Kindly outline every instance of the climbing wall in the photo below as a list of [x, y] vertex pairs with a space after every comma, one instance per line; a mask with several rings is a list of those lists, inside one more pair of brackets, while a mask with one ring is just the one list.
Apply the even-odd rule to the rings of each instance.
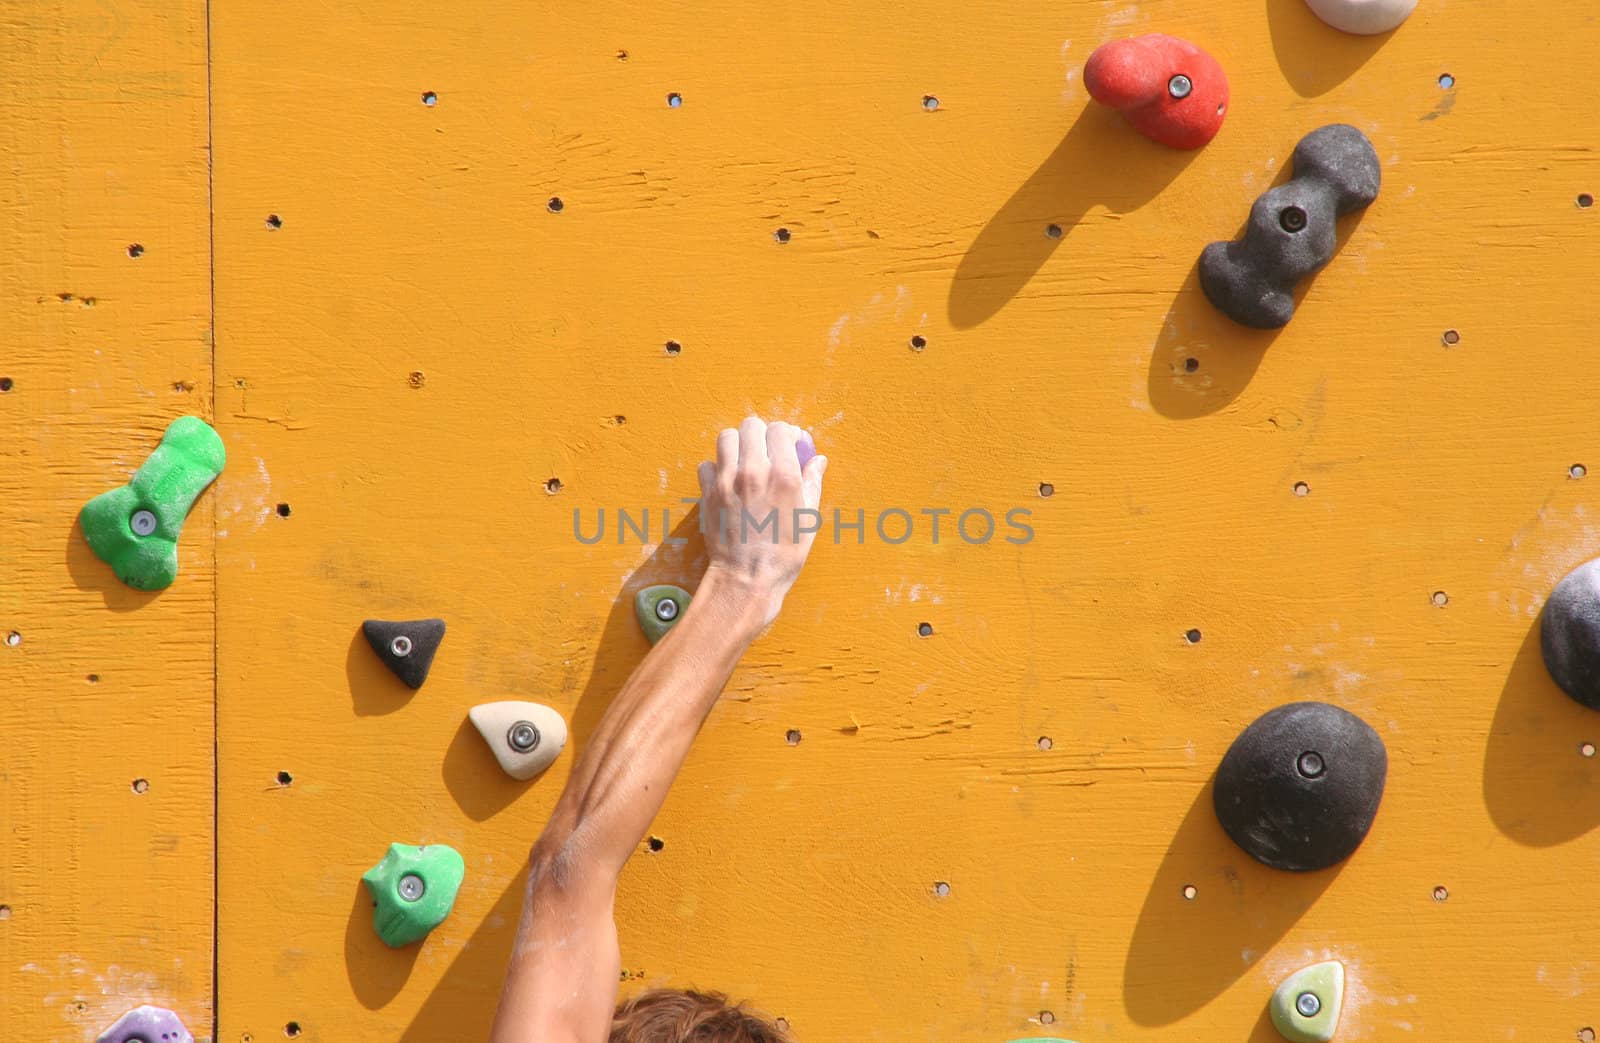
[[[1327, 957], [1345, 962], [1351, 986], [1339, 1039], [1585, 1039], [1600, 1020], [1600, 965], [1589, 951], [1590, 878], [1600, 853], [1600, 717], [1563, 697], [1540, 665], [1536, 613], [1559, 577], [1600, 550], [1595, 411], [1586, 394], [1600, 257], [1600, 147], [1582, 76], [1600, 50], [1600, 14], [1585, 0], [1519, 7], [1431, 0], [1390, 37], [1346, 37], [1291, 0], [948, 4], [246, 5], [74, 0], [7, 19], [7, 341], [0, 353], [0, 529], [11, 579], [0, 585], [6, 759], [0, 763], [0, 1014], [18, 1037], [87, 1039], [124, 1005], [165, 1002], [219, 1041], [477, 1040], [486, 1034], [520, 904], [520, 867], [573, 761], [524, 784], [503, 775], [466, 715], [478, 702], [533, 699], [567, 715], [577, 750], [646, 648], [631, 594], [651, 582], [695, 583], [703, 563], [683, 506], [718, 429], [753, 411], [807, 425], [831, 459], [824, 533], [782, 617], [735, 675], [618, 896], [625, 988], [695, 984], [753, 1000], [808, 1041], [1275, 1040], [1265, 1003], [1285, 975]], [[1389, 749], [1389, 784], [1372, 835], [1343, 867], [1304, 876], [1267, 870], [1230, 843], [1211, 812], [1211, 774], [1239, 730], [1274, 705], [1328, 700], [1370, 721]], [[1204, 244], [1232, 236], [1308, 130], [1351, 122], [1377, 146], [1385, 183], [1281, 333], [1244, 331], [1210, 308], [1194, 270]], [[71, 527], [82, 500], [127, 479], [172, 416], [214, 416], [230, 464], [187, 524], [178, 583], [157, 598], [120, 589]], [[1203, 152], [1163, 151], [1087, 100], [1080, 69], [1099, 43], [1150, 30], [1187, 36], [1218, 56], [1233, 82], [1227, 124]], [[358, 879], [394, 842], [453, 844], [467, 863], [456, 911], [418, 947], [385, 948]], [[415, 694], [383, 669], [359, 633], [363, 618], [447, 620], [432, 676]], [[214, 907], [217, 1021], [208, 1017]], [[618, 538], [618, 509], [650, 528]]]
[[0, 25], [0, 74], [5, 102], [0, 139], [6, 170], [0, 186], [0, 458], [0, 821], [0, 1038], [44, 1041], [89, 1040], [127, 1008], [154, 998], [198, 1026], [210, 1022], [213, 995], [214, 787], [214, 597], [211, 501], [198, 504], [179, 550], [180, 583], [158, 596], [125, 588], [91, 552], [74, 520], [86, 499], [125, 483], [174, 416], [212, 413], [204, 3], [74, 1], [8, 6]]

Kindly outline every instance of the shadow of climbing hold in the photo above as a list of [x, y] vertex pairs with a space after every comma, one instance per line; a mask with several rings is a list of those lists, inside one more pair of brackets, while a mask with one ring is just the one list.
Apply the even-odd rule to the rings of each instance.
[[1379, 159], [1369, 140], [1355, 127], [1336, 123], [1311, 132], [1300, 141], [1293, 154], [1293, 179], [1260, 195], [1253, 206], [1242, 239], [1211, 243], [1202, 253], [1199, 268], [1201, 287], [1212, 304], [1234, 321], [1251, 328], [1274, 329], [1287, 325], [1295, 312], [1294, 287], [1302, 279], [1329, 263], [1337, 246], [1336, 218], [1370, 205], [1378, 195], [1381, 178]]
[[1281, 1034], [1292, 1043], [1330, 1043], [1337, 1029], [1341, 1013], [1346, 972], [1340, 961], [1325, 961], [1297, 971], [1278, 986], [1270, 1002], [1269, 1011], [1272, 1022]]
[[1376, 732], [1360, 718], [1340, 708], [1321, 702], [1300, 702], [1272, 709], [1244, 730], [1227, 751], [1217, 771], [1213, 800], [1218, 820], [1231, 839], [1253, 857], [1267, 866], [1299, 873], [1325, 869], [1349, 857], [1365, 838], [1379, 808], [1387, 772], [1386, 749]]
[[689, 593], [681, 588], [673, 585], [657, 585], [640, 589], [635, 600], [636, 615], [641, 627], [653, 645], [657, 643], [683, 615], [692, 599]]
[[464, 859], [454, 848], [441, 844], [418, 846], [393, 843], [382, 860], [361, 877], [375, 903], [374, 926], [377, 934], [389, 947], [398, 948], [422, 939], [449, 915], [464, 875]]
[[1307, 0], [1308, 5], [1317, 16], [1330, 25], [1345, 32], [1358, 35], [1378, 35], [1395, 29], [1409, 17], [1416, 7], [1417, 0]]
[[1545, 605], [1540, 620], [1540, 647], [1545, 666], [1553, 680], [1573, 700], [1592, 709], [1600, 709], [1600, 558], [1580, 565], [1567, 574], [1557, 585]]
[[1177, 149], [1197, 149], [1210, 142], [1221, 128], [1229, 100], [1229, 85], [1224, 71], [1213, 56], [1186, 40], [1160, 33], [1107, 42], [1092, 53], [1084, 67], [1084, 83], [1094, 100], [1120, 111], [1132, 126], [1153, 141]]
[[186, 416], [171, 422], [159, 444], [126, 485], [95, 497], [80, 510], [79, 521], [91, 550], [111, 567], [121, 582], [140, 590], [160, 590], [170, 585], [178, 575], [177, 540], [192, 503], [219, 475], [225, 463], [225, 447], [215, 430], [198, 417]]
[[174, 1012], [168, 1009], [144, 1004], [127, 1012], [96, 1038], [96, 1043], [194, 1043], [194, 1039]]
[[469, 718], [488, 744], [502, 769], [515, 780], [528, 780], [545, 770], [558, 756], [567, 742], [568, 732], [565, 720], [557, 711], [537, 703], [511, 700], [478, 705], [469, 710]]
[[420, 688], [426, 679], [436, 652], [445, 632], [445, 622], [439, 618], [402, 622], [367, 620], [362, 623], [363, 633], [376, 654], [394, 674], [412, 689]]

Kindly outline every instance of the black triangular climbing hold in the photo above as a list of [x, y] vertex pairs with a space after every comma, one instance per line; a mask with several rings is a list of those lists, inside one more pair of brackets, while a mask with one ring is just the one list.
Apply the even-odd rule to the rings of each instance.
[[1214, 808], [1223, 830], [1244, 850], [1265, 865], [1302, 873], [1327, 868], [1349, 857], [1365, 838], [1378, 810], [1386, 779], [1387, 753], [1378, 733], [1360, 718], [1340, 708], [1321, 702], [1301, 702], [1278, 707], [1263, 715], [1241, 733], [1224, 756], [1215, 777]]
[[396, 622], [377, 620], [366, 620], [362, 626], [364, 635], [378, 656], [393, 673], [412, 689], [418, 689], [426, 679], [432, 662], [445, 631], [445, 622], [441, 619]]

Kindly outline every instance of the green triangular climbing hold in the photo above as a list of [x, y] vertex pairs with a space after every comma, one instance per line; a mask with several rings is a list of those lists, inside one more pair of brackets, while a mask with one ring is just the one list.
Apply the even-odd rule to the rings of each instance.
[[386, 945], [397, 948], [422, 939], [448, 916], [464, 877], [464, 861], [461, 855], [448, 845], [438, 844], [419, 846], [393, 843], [382, 860], [361, 877], [374, 901], [374, 928]]
[[1278, 986], [1271, 1000], [1270, 1015], [1275, 1026], [1282, 1035], [1293, 1043], [1329, 1043], [1334, 1037], [1340, 1017], [1345, 983], [1345, 969], [1340, 961], [1325, 961], [1296, 972]]
[[193, 502], [219, 475], [225, 463], [225, 449], [218, 433], [199, 417], [185, 416], [172, 421], [160, 442], [126, 486], [103, 493], [88, 502], [80, 512], [81, 527], [92, 551], [111, 566], [119, 580], [139, 590], [161, 590], [173, 583], [178, 570], [177, 539]]
[[637, 594], [635, 604], [637, 618], [644, 632], [653, 645], [657, 643], [683, 615], [692, 599], [689, 593], [681, 588], [673, 585], [656, 585], [641, 589]]

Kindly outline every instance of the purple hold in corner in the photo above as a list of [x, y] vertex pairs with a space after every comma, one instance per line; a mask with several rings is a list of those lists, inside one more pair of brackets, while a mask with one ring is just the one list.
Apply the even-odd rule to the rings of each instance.
[[799, 464], [802, 469], [817, 455], [815, 447], [809, 436], [797, 440], [796, 449]]
[[97, 1038], [96, 1043], [194, 1043], [194, 1039], [174, 1012], [165, 1008], [143, 1005], [127, 1012]]

